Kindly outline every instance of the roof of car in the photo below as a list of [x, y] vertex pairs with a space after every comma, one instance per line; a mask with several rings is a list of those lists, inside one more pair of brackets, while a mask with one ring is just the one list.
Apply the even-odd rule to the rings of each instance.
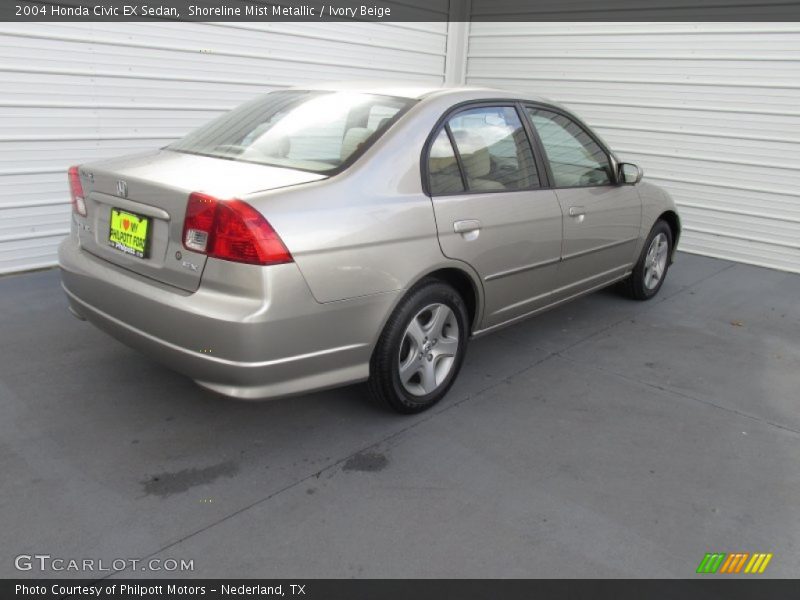
[[359, 93], [379, 94], [406, 98], [421, 99], [433, 95], [450, 95], [454, 96], [465, 95], [474, 96], [477, 92], [487, 97], [502, 98], [515, 98], [535, 100], [547, 100], [540, 97], [522, 93], [522, 94], [504, 90], [478, 86], [447, 86], [443, 85], [419, 84], [405, 82], [347, 81], [325, 82], [312, 85], [297, 86], [291, 89], [303, 90], [345, 91]]

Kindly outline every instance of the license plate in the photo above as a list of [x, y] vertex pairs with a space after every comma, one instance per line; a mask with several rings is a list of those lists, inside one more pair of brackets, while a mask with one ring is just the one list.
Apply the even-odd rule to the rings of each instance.
[[151, 225], [150, 218], [118, 209], [112, 207], [110, 222], [109, 245], [121, 251], [139, 258], [147, 258], [148, 256]]

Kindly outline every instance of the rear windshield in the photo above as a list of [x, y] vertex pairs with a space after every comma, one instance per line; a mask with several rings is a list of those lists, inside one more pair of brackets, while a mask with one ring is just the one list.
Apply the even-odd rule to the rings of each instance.
[[411, 104], [412, 100], [387, 96], [344, 92], [282, 91], [263, 96], [232, 110], [167, 147], [171, 150], [208, 156], [305, 170], [320, 173], [329, 173], [341, 168], [371, 145]]

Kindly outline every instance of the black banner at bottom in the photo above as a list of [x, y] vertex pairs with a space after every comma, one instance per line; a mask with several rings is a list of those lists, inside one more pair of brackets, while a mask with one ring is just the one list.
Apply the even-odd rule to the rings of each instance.
[[267, 580], [251, 579], [229, 580], [220, 579], [140, 580], [106, 579], [100, 581], [63, 579], [17, 580], [1, 580], [0, 596], [3, 600], [20, 599], [54, 600], [59, 599], [140, 600], [175, 600], [191, 598], [203, 598], [207, 600], [289, 598], [307, 600], [392, 600], [396, 599], [431, 600], [457, 599], [461, 600], [498, 599], [507, 600], [603, 598], [647, 600], [670, 599], [719, 599], [731, 600], [785, 598], [796, 596], [799, 581], [731, 578], [709, 578], [689, 580], [484, 580], [316, 580]]

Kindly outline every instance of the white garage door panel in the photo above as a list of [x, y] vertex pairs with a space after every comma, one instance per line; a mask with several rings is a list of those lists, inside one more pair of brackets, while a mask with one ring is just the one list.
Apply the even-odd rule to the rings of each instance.
[[[69, 211], [66, 169], [73, 164], [160, 147], [251, 97], [288, 86], [337, 79], [390, 79], [440, 83], [444, 80], [447, 23], [169, 23], [0, 23], [0, 274], [55, 264], [55, 248], [69, 226]], [[438, 0], [419, 9], [433, 14], [447, 4]]]
[[60, 230], [54, 234], [49, 235], [33, 232], [23, 237], [0, 240], [0, 273], [6, 273], [52, 266], [56, 255], [58, 245], [64, 237], [66, 230]]
[[670, 179], [669, 186], [673, 197], [685, 207], [703, 207], [717, 211], [754, 217], [767, 217], [774, 221], [800, 222], [800, 195], [795, 191], [788, 193], [778, 193], [774, 190], [770, 191], [724, 187], [699, 183], [692, 183]]
[[700, 231], [721, 233], [731, 237], [744, 239], [768, 241], [769, 243], [790, 248], [800, 249], [800, 241], [798, 237], [798, 222], [781, 221], [777, 222], [769, 218], [752, 215], [740, 215], [716, 211], [712, 209], [691, 207], [684, 207], [682, 212], [696, 230]]
[[569, 103], [583, 118], [605, 126], [613, 126], [620, 129], [631, 125], [631, 112], [636, 112], [637, 118], [633, 127], [645, 120], [650, 129], [673, 132], [686, 137], [684, 142], [706, 144], [705, 138], [711, 136], [732, 140], [731, 144], [742, 154], [750, 154], [750, 146], [744, 147], [737, 141], [745, 138], [752, 141], [782, 142], [788, 146], [800, 141], [787, 137], [787, 123], [790, 130], [796, 130], [800, 125], [800, 112], [774, 113], [752, 109], [695, 108], [689, 109], [665, 104], [654, 106], [631, 104], [609, 105], [589, 100], [570, 99]]
[[689, 238], [681, 244], [681, 250], [691, 253], [699, 254], [789, 271], [797, 272], [797, 250], [788, 249], [769, 243], [757, 242], [744, 239], [724, 237], [715, 232], [709, 233], [695, 230], [687, 233]]
[[661, 83], [625, 82], [618, 79], [596, 77], [584, 80], [574, 80], [566, 78], [538, 77], [532, 74], [524, 77], [496, 77], [487, 75], [468, 79], [474, 83], [523, 91], [550, 97], [566, 104], [572, 100], [602, 102], [635, 108], [642, 104], [653, 106], [673, 106], [685, 104], [689, 110], [714, 106], [724, 110], [765, 111], [780, 114], [797, 112], [798, 87], [786, 86], [767, 88], [762, 85], [750, 86], [742, 82], [727, 86], [694, 84], [686, 85], [665, 82]]
[[210, 120], [220, 112], [211, 110], [181, 110], [165, 108], [153, 111], [143, 110], [82, 107], [48, 107], [44, 112], [41, 106], [18, 106], [0, 107], [0, 136], [4, 139], [11, 137], [82, 135], [86, 133], [87, 123], [95, 123], [107, 134], [114, 135], [126, 133], [138, 133], [148, 135], [159, 135], [170, 129], [182, 131], [197, 126]]
[[305, 45], [306, 40], [339, 41], [351, 46], [356, 41], [360, 47], [368, 46], [408, 50], [412, 47], [415, 52], [441, 56], [446, 41], [447, 24], [443, 22], [421, 23], [393, 23], [385, 27], [371, 23], [339, 23], [334, 29], [326, 23], [239, 23], [230, 25], [240, 30], [245, 29], [255, 32], [261, 37], [265, 31], [269, 33], [273, 41], [285, 48], [287, 43], [294, 44], [301, 39]]
[[234, 105], [242, 99], [279, 88], [273, 85], [260, 85], [256, 82], [233, 82], [217, 78], [195, 78], [169, 79], [153, 73], [142, 74], [127, 72], [125, 77], [121, 77], [119, 72], [79, 72], [67, 69], [55, 70], [35, 70], [28, 67], [0, 65], [0, 106], [89, 106], [104, 106], [143, 109], [184, 107], [188, 110], [198, 107], [223, 110]]
[[[62, 170], [32, 169], [28, 172], [13, 173], [7, 172], [0, 177], [0, 210], [15, 208], [22, 208], [47, 204], [69, 204], [69, 198], [64, 196], [64, 188], [66, 180], [66, 175]], [[3, 227], [10, 227], [14, 220], [9, 217], [2, 220]], [[3, 212], [4, 217], [8, 217], [8, 213]]]
[[[620, 152], [634, 152], [669, 157], [685, 157], [694, 160], [707, 160], [747, 166], [774, 167], [792, 170], [796, 168], [790, 161], [793, 144], [786, 142], [770, 142], [759, 139], [749, 138], [747, 146], [742, 145], [741, 140], [728, 137], [708, 136], [701, 133], [689, 135], [670, 133], [660, 130], [648, 130], [650, 134], [647, 139], [642, 139], [640, 131], [627, 129], [623, 126], [607, 126], [598, 120], [594, 127], [608, 140], [613, 141], [614, 148]], [[716, 138], [716, 142], [713, 150], [708, 147], [708, 137]]]
[[[533, 31], [538, 39], [554, 38], [560, 40], [573, 37], [579, 45], [582, 40], [590, 40], [594, 37], [603, 38], [603, 43], [613, 43], [620, 38], [624, 39], [631, 36], [643, 36], [645, 41], [660, 44], [660, 35], [671, 40], [685, 34], [701, 40], [706, 38], [729, 35], [738, 36], [757, 35], [764, 33], [772, 35], [791, 34], [799, 32], [796, 23], [749, 23], [745, 22], [715, 23], [667, 22], [657, 23], [635, 22], [610, 22], [606, 23], [590, 22], [551, 22], [535, 23], [536, 30], [525, 30], [515, 21], [479, 22], [479, 27], [470, 32], [470, 38], [476, 42], [483, 38], [501, 38], [507, 40], [513, 39], [522, 45]], [[737, 37], [732, 37], [731, 42], [736, 44]], [[562, 49], [569, 48], [562, 45]]]
[[[663, 151], [640, 152], [613, 141], [613, 136], [604, 135], [605, 139], [611, 140], [612, 147], [616, 148], [621, 159], [639, 164], [656, 163], [647, 174], [678, 178], [685, 178], [689, 180], [698, 180], [712, 175], [717, 180], [734, 187], [749, 187], [756, 181], [769, 182], [769, 189], [791, 193], [797, 190], [800, 185], [800, 173], [795, 167], [789, 168], [754, 166], [740, 162], [726, 162], [722, 159], [718, 161], [700, 156], [694, 157], [681, 157], [681, 153], [670, 155]], [[597, 129], [602, 134], [606, 133], [601, 129]]]
[[796, 24], [586, 23], [472, 23], [470, 32], [466, 82], [522, 90], [551, 98], [576, 110], [623, 158], [641, 164], [647, 178], [669, 189], [681, 209], [685, 230], [680, 246], [684, 250], [800, 272], [800, 28]]
[[[800, 89], [798, 82], [799, 69], [796, 60], [777, 61], [711, 60], [677, 60], [673, 56], [663, 59], [635, 60], [621, 55], [614, 58], [571, 58], [566, 56], [551, 58], [472, 58], [472, 74], [476, 77], [527, 77], [523, 73], [535, 73], [537, 78], [559, 78], [566, 72], [566, 78], [573, 80], [616, 80], [633, 83], [676, 83], [682, 85], [698, 84], [705, 86], [737, 85], [745, 80], [751, 86], [757, 84], [761, 87], [786, 86], [795, 89]], [[597, 61], [613, 61], [614, 70], [604, 73], [605, 77], [598, 77]]]
[[[147, 45], [117, 40], [105, 36], [48, 38], [38, 35], [8, 35], [0, 38], [0, 61], [12, 60], [16, 52], [29, 50], [28, 67], [42, 69], [67, 67], [79, 71], [95, 69], [101, 72], [128, 71], [145, 74], [153, 70], [161, 77], [205, 77], [222, 76], [226, 79], [251, 80], [272, 71], [278, 79], [296, 71], [299, 63], [307, 76], [319, 79], [332, 68], [358, 71], [361, 76], [370, 71], [387, 73], [437, 75], [436, 65], [431, 63], [429, 56], [398, 50], [386, 50], [373, 47], [367, 55], [362, 48], [343, 52], [337, 48], [326, 54], [321, 42], [301, 52], [289, 51], [286, 45], [276, 49], [250, 48], [246, 50], [226, 51], [216, 47], [164, 45]], [[97, 56], [95, 49], [99, 44], [104, 47], [102, 57]], [[169, 61], [164, 60], [164, 52], [170, 52]], [[63, 59], [65, 52], [70, 58], [68, 65]], [[200, 62], [197, 54], [204, 54]]]
[[[595, 59], [611, 56], [633, 57], [648, 56], [659, 58], [666, 53], [675, 57], [694, 58], [699, 55], [709, 58], [740, 58], [746, 60], [759, 60], [763, 57], [797, 57], [798, 51], [794, 45], [798, 27], [791, 25], [782, 29], [771, 24], [765, 30], [748, 25], [740, 26], [739, 31], [713, 33], [713, 29], [720, 30], [714, 23], [698, 25], [698, 28], [710, 30], [706, 32], [700, 30], [677, 33], [669, 31], [669, 24], [661, 24], [662, 29], [658, 31], [650, 30], [646, 33], [636, 33], [638, 25], [631, 23], [628, 29], [613, 31], [601, 25], [598, 33], [576, 33], [575, 24], [569, 24], [569, 30], [547, 35], [538, 24], [534, 39], [518, 33], [496, 36], [488, 33], [493, 24], [482, 24], [472, 35], [471, 54], [476, 57], [491, 56], [578, 56]], [[753, 43], [758, 43], [758, 54], [754, 54]], [[758, 39], [765, 34], [769, 34], [767, 39]], [[692, 25], [683, 25], [684, 30]], [[569, 45], [565, 45], [565, 40], [569, 40]]]
[[[0, 164], [7, 165], [9, 170], [30, 168], [34, 169], [57, 168], [62, 157], [82, 157], [82, 160], [96, 160], [116, 156], [126, 152], [137, 152], [162, 147], [174, 138], [168, 138], [145, 136], [138, 138], [127, 136], [122, 139], [99, 139], [99, 135], [91, 136], [87, 134], [84, 139], [73, 138], [60, 140], [55, 138], [7, 143], [0, 142]], [[62, 170], [64, 181], [66, 181], [66, 170]]]
[[71, 208], [69, 203], [61, 203], [56, 206], [33, 206], [5, 210], [7, 218], [0, 222], [0, 239], [12, 238], [20, 233], [17, 228], [21, 227], [27, 232], [48, 232], [59, 231], [66, 232]]

